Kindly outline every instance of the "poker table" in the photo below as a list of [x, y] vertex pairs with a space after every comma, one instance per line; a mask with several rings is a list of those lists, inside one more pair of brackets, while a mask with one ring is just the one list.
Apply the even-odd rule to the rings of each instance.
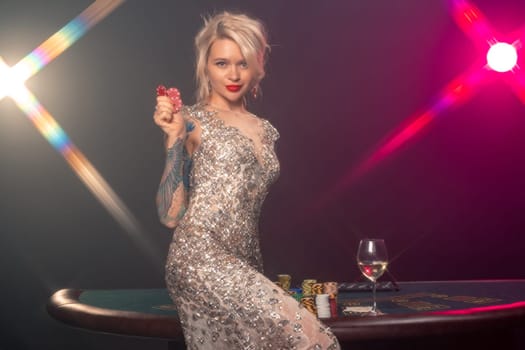
[[[460, 346], [486, 345], [490, 342], [499, 347], [512, 348], [516, 341], [516, 334], [525, 334], [525, 280], [484, 280], [480, 281], [450, 281], [398, 282], [399, 290], [384, 290], [377, 293], [378, 308], [385, 314], [378, 316], [363, 316], [350, 311], [371, 304], [371, 291], [340, 291], [338, 298], [338, 316], [323, 320], [333, 331], [344, 347], [355, 348], [382, 348], [381, 345], [396, 343], [439, 348], [453, 344]], [[90, 330], [123, 335], [166, 339], [170, 349], [184, 348], [184, 342], [176, 311], [165, 289], [90, 290], [62, 289], [52, 294], [47, 306], [48, 313], [54, 318], [72, 326]]]

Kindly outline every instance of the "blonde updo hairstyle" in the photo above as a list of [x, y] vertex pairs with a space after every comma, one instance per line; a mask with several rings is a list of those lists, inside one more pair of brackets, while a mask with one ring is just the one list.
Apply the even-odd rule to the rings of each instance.
[[270, 48], [267, 42], [267, 36], [265, 28], [262, 22], [243, 14], [234, 14], [227, 12], [223, 12], [204, 20], [204, 25], [195, 38], [196, 62], [196, 81], [197, 85], [196, 98], [198, 102], [206, 102], [210, 95], [210, 89], [206, 67], [209, 55], [210, 49], [215, 40], [220, 39], [229, 39], [235, 42], [239, 47], [250, 68], [255, 66], [255, 79], [251, 83], [251, 88], [255, 95], [259, 95], [260, 91], [259, 83], [263, 78], [265, 74], [264, 66], [266, 62], [267, 54]]

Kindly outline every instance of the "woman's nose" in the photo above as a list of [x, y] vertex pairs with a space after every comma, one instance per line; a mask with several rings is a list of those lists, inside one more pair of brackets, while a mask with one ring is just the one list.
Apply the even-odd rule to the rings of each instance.
[[232, 65], [229, 75], [229, 79], [233, 81], [238, 81], [240, 79], [239, 68], [234, 65]]

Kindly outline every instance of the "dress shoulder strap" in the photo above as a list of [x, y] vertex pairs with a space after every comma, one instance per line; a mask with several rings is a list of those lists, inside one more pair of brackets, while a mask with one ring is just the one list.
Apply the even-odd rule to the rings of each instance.
[[194, 104], [196, 105], [186, 106], [186, 105], [182, 107], [181, 111], [182, 113], [186, 118], [193, 119], [197, 121], [202, 125], [203, 124], [207, 124], [209, 121], [211, 112], [204, 109], [204, 105], [200, 104]]
[[268, 143], [274, 143], [279, 139], [280, 135], [278, 131], [267, 119], [261, 118], [263, 122], [263, 125], [265, 129], [265, 142]]

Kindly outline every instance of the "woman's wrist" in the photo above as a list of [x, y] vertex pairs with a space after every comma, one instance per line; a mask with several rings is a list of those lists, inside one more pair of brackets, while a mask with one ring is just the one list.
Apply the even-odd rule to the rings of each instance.
[[165, 138], [165, 145], [167, 150], [168, 150], [174, 146], [179, 140], [184, 140], [185, 133], [181, 132], [183, 133], [171, 134], [164, 134]]
[[167, 158], [171, 159], [176, 158], [182, 157], [183, 150], [184, 146], [184, 142], [182, 138], [180, 137], [175, 139], [173, 139], [175, 140], [171, 143], [166, 142], [166, 146]]

